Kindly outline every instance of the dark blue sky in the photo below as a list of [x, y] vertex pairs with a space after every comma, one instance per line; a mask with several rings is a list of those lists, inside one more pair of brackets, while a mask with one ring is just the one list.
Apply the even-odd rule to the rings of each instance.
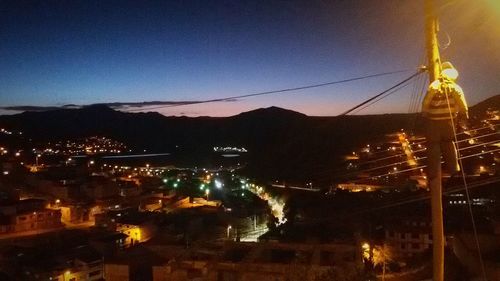
[[[203, 100], [331, 81], [369, 74], [417, 67], [423, 58], [423, 1], [384, 0], [378, 1], [208, 1], [68, 1], [0, 1], [0, 104], [4, 106], [21, 105], [44, 106], [120, 102]], [[446, 33], [451, 37], [451, 44], [443, 53], [443, 57], [452, 61], [461, 74], [460, 81], [471, 104], [500, 93], [500, 11], [494, 0], [456, 1], [437, 1], [441, 9], [442, 43], [447, 42]], [[256, 108], [275, 105], [303, 112], [310, 115], [335, 115], [394, 84], [412, 72], [343, 85], [326, 87], [294, 93], [253, 98], [216, 104], [184, 106], [159, 110], [166, 115], [202, 115], [225, 116]], [[412, 89], [411, 85], [396, 96], [361, 113], [407, 112]]]

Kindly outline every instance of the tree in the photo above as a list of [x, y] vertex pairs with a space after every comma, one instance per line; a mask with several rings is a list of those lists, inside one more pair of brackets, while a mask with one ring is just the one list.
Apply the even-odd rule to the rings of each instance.
[[384, 281], [385, 279], [386, 264], [392, 261], [393, 261], [393, 251], [391, 247], [386, 244], [384, 244], [380, 246], [376, 246], [373, 248], [373, 252], [372, 261], [374, 266], [382, 265], [382, 280]]

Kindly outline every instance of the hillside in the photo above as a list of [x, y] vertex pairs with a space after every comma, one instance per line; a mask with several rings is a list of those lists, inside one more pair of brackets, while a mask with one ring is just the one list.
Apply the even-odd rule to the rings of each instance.
[[[355, 148], [382, 138], [386, 134], [402, 129], [419, 131], [421, 120], [414, 114], [393, 114], [362, 116], [312, 117], [296, 112], [275, 107], [254, 110], [230, 117], [220, 118], [200, 117], [196, 118], [182, 117], [166, 117], [157, 113], [127, 113], [114, 110], [102, 105], [96, 105], [77, 109], [66, 109], [41, 112], [29, 112], [8, 116], [0, 116], [0, 125], [21, 130], [28, 136], [36, 141], [42, 141], [96, 135], [107, 136], [123, 142], [133, 148], [159, 152], [172, 152], [181, 163], [189, 164], [210, 165], [209, 154], [214, 146], [237, 146], [247, 148], [249, 152], [247, 156], [248, 165], [247, 169], [250, 174], [266, 180], [277, 179], [330, 181], [329, 172], [341, 163], [341, 156]], [[478, 112], [489, 107], [498, 107], [499, 95], [474, 106], [472, 112]]]

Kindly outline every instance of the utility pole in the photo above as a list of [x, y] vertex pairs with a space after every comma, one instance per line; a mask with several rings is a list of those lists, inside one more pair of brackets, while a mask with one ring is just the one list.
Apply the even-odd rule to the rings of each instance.
[[[431, 197], [432, 227], [433, 245], [433, 281], [444, 281], [444, 237], [443, 218], [442, 195], [441, 168], [440, 162], [438, 165], [434, 165], [438, 170], [434, 172], [439, 176], [429, 180], [428, 184], [430, 189]], [[438, 26], [438, 21], [435, 13], [433, 0], [425, 0], [425, 9], [426, 19], [425, 23], [426, 33], [426, 46], [428, 61], [429, 80], [431, 83], [437, 79], [441, 72], [441, 64], [437, 38]]]

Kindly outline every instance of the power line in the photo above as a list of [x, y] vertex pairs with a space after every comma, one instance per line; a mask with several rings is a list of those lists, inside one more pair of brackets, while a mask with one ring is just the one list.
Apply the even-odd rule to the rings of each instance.
[[[412, 168], [403, 170], [395, 171], [393, 172], [380, 175], [370, 176], [370, 178], [374, 178], [392, 175], [409, 172], [412, 171], [427, 167], [427, 165], [422, 165]], [[473, 157], [480, 156], [486, 154], [492, 153], [500, 151], [500, 147], [499, 149], [495, 149], [478, 153], [460, 157], [459, 159], [465, 159]], [[351, 182], [358, 182], [363, 180], [365, 179], [358, 179]]]
[[373, 100], [370, 102], [361, 107], [356, 109], [352, 112], [353, 114], [357, 113], [374, 104], [387, 97], [404, 88], [410, 84], [410, 81], [406, 81], [406, 82], [400, 85], [388, 92], [384, 95], [377, 98], [378, 99]]
[[[357, 214], [372, 211], [398, 206], [421, 201], [429, 199], [431, 195], [427, 194], [423, 196], [413, 196], [393, 203], [387, 204], [380, 206], [351, 213], [352, 214]], [[495, 177], [495, 178], [474, 182], [469, 185], [469, 188], [477, 187], [493, 183], [500, 181], [500, 177]], [[455, 186], [450, 188], [443, 192], [443, 194], [448, 194], [464, 190], [466, 188], [460, 185]]]
[[308, 85], [290, 88], [261, 92], [249, 94], [234, 96], [219, 98], [212, 99], [200, 101], [188, 101], [180, 103], [163, 105], [144, 109], [143, 108], [127, 110], [128, 111], [137, 111], [150, 110], [171, 107], [199, 104], [208, 103], [227, 101], [244, 98], [258, 96], [289, 92], [302, 90], [315, 88], [344, 83], [361, 80], [378, 77], [390, 75], [400, 73], [407, 72], [411, 69], [407, 69], [403, 70], [400, 70], [367, 75], [358, 77], [351, 78], [335, 81], [317, 84]]
[[[356, 165], [365, 165], [371, 163], [389, 159], [391, 158], [402, 157], [406, 155], [405, 153], [402, 153], [398, 154], [385, 157], [369, 160], [362, 162], [361, 162]], [[494, 132], [496, 133], [492, 133], [476, 136], [475, 136], [461, 140], [458, 142], [463, 142], [471, 140], [475, 140], [486, 137], [498, 134], [498, 132]], [[426, 141], [420, 141], [422, 142], [411, 143], [410, 146], [412, 146], [424, 143]], [[422, 149], [414, 150], [413, 153], [417, 153], [420, 152], [425, 151], [425, 148]], [[477, 145], [477, 146], [489, 144], [493, 142], [485, 142], [487, 143], [482, 143]], [[387, 151], [378, 151], [380, 152], [375, 152], [378, 153], [382, 153]], [[398, 149], [402, 149], [399, 146]], [[476, 130], [477, 131], [480, 129]], [[469, 148], [471, 147], [466, 147]]]
[[477, 250], [484, 280], [487, 281], [487, 277], [486, 275], [484, 262], [482, 258], [481, 248], [480, 246], [476, 224], [472, 208], [472, 204], [469, 192], [468, 185], [465, 174], [464, 170], [463, 159], [461, 156], [460, 148], [458, 143], [459, 143], [456, 130], [455, 125], [454, 117], [451, 109], [450, 100], [448, 94], [445, 89], [445, 95], [447, 103], [450, 118], [452, 126], [453, 133], [455, 141], [455, 145], [457, 146], [458, 162], [460, 165], [460, 169], [465, 190], [468, 208], [471, 220]]
[[361, 103], [341, 114], [339, 115], [346, 115], [359, 108], [367, 104], [383, 95], [388, 93], [391, 94], [395, 91], [391, 92], [391, 91], [406, 83], [415, 77], [419, 75], [425, 71], [421, 68], [420, 70], [393, 86], [376, 95]]

